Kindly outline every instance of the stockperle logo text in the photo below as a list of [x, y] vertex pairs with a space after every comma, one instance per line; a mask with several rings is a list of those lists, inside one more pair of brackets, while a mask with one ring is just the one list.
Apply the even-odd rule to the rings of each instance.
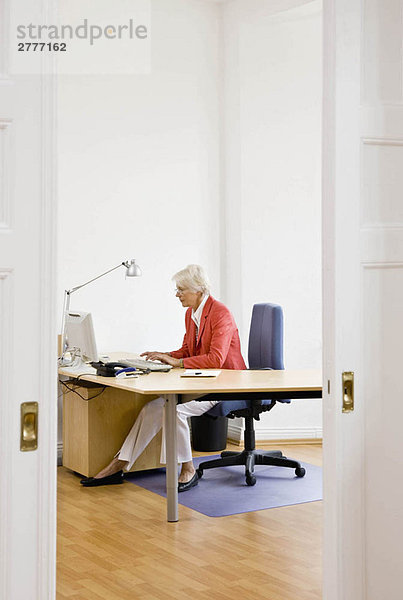
[[99, 24], [95, 24], [89, 23], [88, 19], [83, 19], [82, 23], [76, 26], [66, 24], [58, 25], [30, 24], [17, 26], [17, 38], [23, 40], [70, 40], [75, 39], [88, 40], [91, 46], [96, 40], [105, 39], [111, 40], [116, 39], [136, 39], [143, 40], [148, 38], [148, 30], [146, 26], [142, 24], [135, 24], [132, 18], [124, 24], [100, 26]]

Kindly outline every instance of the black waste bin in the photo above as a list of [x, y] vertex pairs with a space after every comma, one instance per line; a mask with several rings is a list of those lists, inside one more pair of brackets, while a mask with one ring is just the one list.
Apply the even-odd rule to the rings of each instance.
[[214, 417], [206, 415], [200, 415], [202, 416], [191, 417], [192, 445], [194, 450], [199, 451], [220, 451], [225, 449], [227, 442], [228, 420], [227, 418], [222, 416]]

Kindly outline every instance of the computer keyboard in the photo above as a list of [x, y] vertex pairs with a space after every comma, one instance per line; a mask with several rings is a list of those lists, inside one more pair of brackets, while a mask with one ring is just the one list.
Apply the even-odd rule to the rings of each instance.
[[130, 359], [124, 358], [126, 359], [117, 359], [118, 363], [125, 364], [130, 367], [134, 367], [140, 369], [148, 369], [151, 371], [161, 371], [166, 372], [173, 368], [171, 367], [173, 366], [159, 362], [146, 360], [142, 359]]

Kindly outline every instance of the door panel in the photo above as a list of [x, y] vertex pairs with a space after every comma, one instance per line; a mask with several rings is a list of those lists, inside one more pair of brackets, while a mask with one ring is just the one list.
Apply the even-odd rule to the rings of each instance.
[[403, 181], [403, 140], [371, 139], [366, 138], [362, 143], [362, 179], [361, 202], [361, 217], [362, 227], [386, 227], [390, 225], [403, 224], [403, 203], [402, 199]]
[[401, 266], [379, 265], [364, 267], [363, 296], [364, 360], [363, 367], [367, 377], [364, 385], [365, 419], [365, 539], [367, 598], [386, 598], [396, 600], [401, 597], [401, 589], [395, 578], [402, 568], [401, 544], [403, 511], [403, 488], [400, 484], [403, 465], [402, 457], [401, 426], [403, 419], [403, 401], [400, 393], [403, 349], [403, 336], [395, 334], [402, 318], [403, 262]]
[[367, 104], [381, 103], [385, 104], [396, 103], [401, 103], [403, 99], [401, 62], [402, 58], [401, 51], [402, 25], [401, 0], [365, 0], [362, 4], [362, 103]]
[[361, 254], [362, 276], [361, 282], [363, 403], [365, 407], [364, 430], [364, 453], [365, 475], [363, 508], [365, 517], [363, 536], [365, 564], [366, 599], [373, 600], [383, 597], [393, 600], [401, 599], [401, 587], [397, 578], [403, 567], [403, 555], [401, 551], [401, 538], [403, 531], [403, 488], [400, 475], [403, 469], [403, 454], [401, 448], [401, 424], [403, 420], [403, 381], [401, 376], [403, 349], [403, 101], [402, 23], [403, 0], [366, 0], [362, 8], [362, 15], [361, 172]]
[[[0, 479], [0, 600], [51, 600], [55, 594], [55, 511], [57, 393], [56, 388], [56, 332], [54, 308], [55, 254], [54, 138], [54, 79], [37, 75], [14, 75], [8, 71], [8, 41], [15, 43], [9, 23], [9, 15], [15, 3], [28, 5], [40, 21], [41, 16], [52, 4], [51, 0], [5, 0], [0, 5], [0, 196], [0, 450], [1, 456]], [[39, 403], [38, 449], [29, 453], [20, 451], [20, 419], [21, 403], [34, 401]]]
[[[324, 7], [325, 39], [324, 138], [324, 326], [325, 348], [324, 361], [325, 385], [330, 381], [331, 393], [324, 397], [325, 461], [325, 569], [324, 596], [326, 600], [399, 600], [401, 596], [400, 573], [403, 568], [403, 554], [400, 550], [403, 518], [403, 489], [400, 474], [403, 470], [403, 454], [401, 450], [401, 426], [403, 415], [403, 379], [400, 374], [403, 351], [403, 101], [402, 25], [403, 0], [326, 0]], [[351, 413], [341, 413], [341, 373], [346, 370], [355, 371], [355, 410]]]

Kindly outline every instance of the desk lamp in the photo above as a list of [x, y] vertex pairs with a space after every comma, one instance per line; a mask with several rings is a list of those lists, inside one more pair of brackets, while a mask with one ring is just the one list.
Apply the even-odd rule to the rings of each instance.
[[83, 287], [108, 274], [122, 266], [126, 267], [126, 277], [139, 277], [142, 273], [140, 267], [136, 263], [134, 258], [129, 261], [124, 261], [118, 265], [95, 277], [88, 281], [69, 290], [65, 290], [62, 325], [62, 354], [61, 361], [63, 362], [65, 351], [66, 353], [66, 315], [68, 314], [70, 305], [70, 295]]

